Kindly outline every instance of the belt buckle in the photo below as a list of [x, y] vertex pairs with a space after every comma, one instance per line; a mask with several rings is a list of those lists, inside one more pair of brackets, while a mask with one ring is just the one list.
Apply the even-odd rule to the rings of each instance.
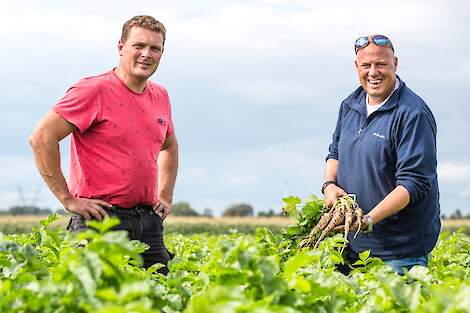
[[146, 211], [146, 206], [142, 204], [137, 204], [134, 208], [135, 211], [139, 213], [142, 213]]

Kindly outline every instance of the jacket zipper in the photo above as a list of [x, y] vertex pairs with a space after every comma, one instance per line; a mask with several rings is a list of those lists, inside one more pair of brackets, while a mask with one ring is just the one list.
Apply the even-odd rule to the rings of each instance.
[[361, 136], [363, 130], [367, 128], [371, 121], [378, 111], [374, 111], [367, 117], [366, 117], [365, 121], [362, 126], [359, 130], [357, 134], [359, 136]]

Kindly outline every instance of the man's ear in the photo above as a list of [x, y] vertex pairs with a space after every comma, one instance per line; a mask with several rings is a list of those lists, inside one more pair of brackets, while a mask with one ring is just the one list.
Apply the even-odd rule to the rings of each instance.
[[117, 49], [118, 47], [118, 52], [119, 56], [123, 56], [122, 55], [123, 44], [121, 40], [119, 40], [118, 42]]

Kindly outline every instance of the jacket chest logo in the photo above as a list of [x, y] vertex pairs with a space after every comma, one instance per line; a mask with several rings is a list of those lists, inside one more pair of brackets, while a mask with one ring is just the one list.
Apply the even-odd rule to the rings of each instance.
[[373, 136], [378, 137], [382, 139], [385, 139], [385, 136], [384, 135], [377, 132], [375, 132], [374, 131]]

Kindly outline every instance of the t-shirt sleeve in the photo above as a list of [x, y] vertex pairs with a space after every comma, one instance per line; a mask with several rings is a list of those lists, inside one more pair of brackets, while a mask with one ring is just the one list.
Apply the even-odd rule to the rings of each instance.
[[98, 93], [98, 88], [86, 79], [82, 79], [70, 88], [63, 97], [52, 109], [63, 118], [77, 127], [80, 133], [84, 132], [96, 121], [99, 114], [99, 109], [100, 107]]

